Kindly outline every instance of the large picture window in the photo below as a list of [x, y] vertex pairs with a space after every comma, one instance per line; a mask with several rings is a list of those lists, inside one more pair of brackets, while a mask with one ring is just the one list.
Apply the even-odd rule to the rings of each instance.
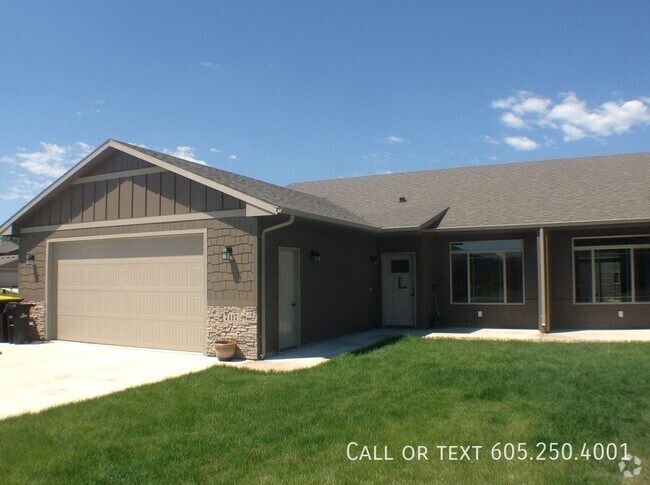
[[513, 303], [520, 304], [524, 302], [523, 265], [523, 242], [519, 240], [498, 240], [496, 241], [479, 241], [457, 242], [451, 244], [451, 297], [452, 303], [476, 303], [480, 304], [491, 303]]
[[576, 238], [573, 245], [574, 262], [575, 303], [623, 303], [650, 302], [650, 236], [625, 236], [623, 237], [595, 238]]

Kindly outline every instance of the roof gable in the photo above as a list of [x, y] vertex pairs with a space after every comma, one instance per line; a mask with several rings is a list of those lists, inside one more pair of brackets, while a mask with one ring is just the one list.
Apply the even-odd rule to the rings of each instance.
[[[12, 225], [28, 216], [33, 218], [36, 209], [78, 180], [101, 180], [104, 175], [114, 178], [116, 173], [131, 174], [140, 171], [141, 175], [160, 169], [168, 171], [181, 176], [244, 202], [247, 212], [253, 215], [264, 215], [284, 213], [299, 215], [335, 222], [349, 224], [370, 229], [372, 228], [366, 221], [334, 203], [309, 194], [303, 193], [211, 167], [191, 162], [169, 155], [113, 140], [108, 140], [42, 192], [0, 227], [0, 234], [12, 233]], [[107, 158], [116, 154], [121, 154], [131, 157], [130, 161], [118, 156], [116, 160]], [[102, 165], [107, 159], [112, 166]], [[132, 157], [137, 159], [134, 165]], [[125, 172], [114, 172], [121, 169]]]

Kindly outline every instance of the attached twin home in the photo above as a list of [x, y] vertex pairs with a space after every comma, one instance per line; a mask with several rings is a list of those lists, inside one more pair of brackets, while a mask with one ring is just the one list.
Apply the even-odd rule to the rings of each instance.
[[23, 297], [36, 305], [31, 312], [41, 338], [212, 353], [213, 341], [229, 337], [237, 342], [240, 356], [256, 359], [312, 342], [383, 326], [428, 328], [433, 325], [538, 329], [543, 332], [561, 329], [650, 328], [650, 153], [480, 166], [308, 182], [282, 187], [110, 139], [55, 182], [3, 225], [0, 234], [20, 237], [19, 284]]

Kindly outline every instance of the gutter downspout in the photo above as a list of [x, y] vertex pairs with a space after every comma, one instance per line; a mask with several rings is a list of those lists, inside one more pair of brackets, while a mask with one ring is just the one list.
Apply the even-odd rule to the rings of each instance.
[[295, 215], [290, 215], [289, 220], [274, 226], [269, 227], [261, 231], [261, 266], [260, 270], [261, 286], [261, 307], [259, 312], [260, 318], [260, 326], [258, 346], [258, 357], [261, 361], [265, 358], [266, 352], [266, 278], [265, 270], [266, 258], [266, 248], [265, 237], [267, 233], [273, 231], [292, 225], [295, 220]]
[[547, 259], [547, 241], [545, 227], [539, 227], [537, 233], [538, 279], [538, 330], [543, 333], [549, 332], [548, 309]]

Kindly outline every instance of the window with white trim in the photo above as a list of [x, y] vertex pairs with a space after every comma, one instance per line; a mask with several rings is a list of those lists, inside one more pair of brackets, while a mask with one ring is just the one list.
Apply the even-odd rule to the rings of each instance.
[[523, 240], [497, 240], [493, 241], [471, 241], [450, 243], [451, 290], [451, 302], [459, 304], [464, 303], [483, 304], [487, 303], [504, 304], [520, 304], [524, 302], [523, 251]]
[[574, 303], [645, 303], [650, 302], [650, 236], [618, 236], [616, 237], [584, 238], [574, 238], [573, 243], [574, 265]]

